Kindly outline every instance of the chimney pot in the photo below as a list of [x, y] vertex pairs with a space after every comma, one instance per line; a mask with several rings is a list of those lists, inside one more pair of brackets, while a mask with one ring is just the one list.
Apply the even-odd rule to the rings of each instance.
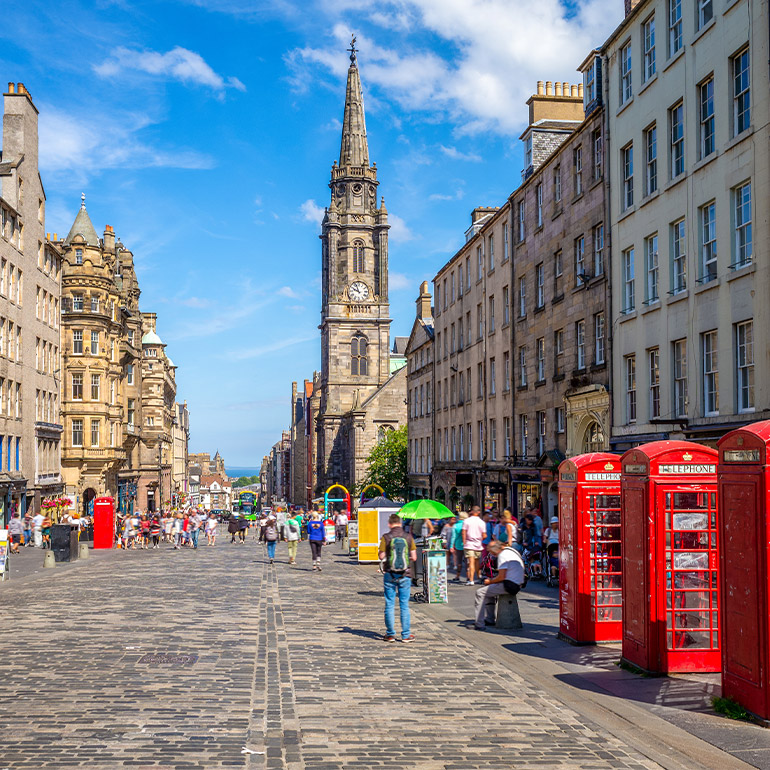
[[552, 81], [546, 81], [545, 85], [546, 91], [546, 96], [552, 96], [553, 94], [553, 85]]
[[574, 84], [570, 86], [570, 94], [573, 98], [578, 96], [578, 86]]
[[579, 84], [578, 85], [578, 95], [581, 99], [583, 97], [584, 93], [583, 88], [583, 84], [581, 83]]
[[10, 82], [8, 84], [8, 93], [11, 94], [15, 93], [15, 87], [14, 83]]
[[20, 94], [25, 94], [26, 92], [25, 85], [21, 82], [20, 81], [17, 85], [17, 92]]
[[561, 96], [562, 94], [562, 83], [556, 81], [555, 86], [555, 95], [557, 96]]
[[543, 95], [544, 93], [544, 82], [542, 81], [537, 81], [537, 95]]

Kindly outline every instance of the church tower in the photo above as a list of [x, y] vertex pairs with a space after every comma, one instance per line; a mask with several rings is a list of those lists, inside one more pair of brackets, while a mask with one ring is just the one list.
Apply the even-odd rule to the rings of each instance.
[[320, 400], [316, 426], [318, 438], [318, 486], [327, 482], [349, 483], [344, 445], [349, 443], [344, 435], [343, 416], [354, 411], [390, 377], [390, 323], [388, 297], [388, 223], [384, 200], [378, 205], [377, 164], [370, 165], [361, 83], [353, 37], [348, 73], [339, 162], [332, 165], [330, 184], [331, 198], [322, 223], [322, 284]]

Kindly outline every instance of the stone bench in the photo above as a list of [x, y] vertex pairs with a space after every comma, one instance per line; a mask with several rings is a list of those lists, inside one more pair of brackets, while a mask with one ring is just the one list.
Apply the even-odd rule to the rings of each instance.
[[523, 628], [517, 600], [517, 596], [509, 594], [503, 594], [497, 597], [496, 621], [495, 627], [499, 629], [519, 629]]

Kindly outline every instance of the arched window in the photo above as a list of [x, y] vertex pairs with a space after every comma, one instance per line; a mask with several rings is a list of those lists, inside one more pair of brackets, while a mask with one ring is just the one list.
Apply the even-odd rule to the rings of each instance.
[[355, 241], [353, 248], [353, 271], [357, 273], [364, 273], [364, 244], [360, 241]]
[[604, 436], [600, 426], [597, 422], [594, 421], [588, 426], [584, 435], [584, 445], [583, 449], [584, 453], [599, 452], [604, 451]]
[[367, 363], [367, 338], [360, 334], [358, 334], [351, 339], [351, 375], [366, 375], [368, 370]]

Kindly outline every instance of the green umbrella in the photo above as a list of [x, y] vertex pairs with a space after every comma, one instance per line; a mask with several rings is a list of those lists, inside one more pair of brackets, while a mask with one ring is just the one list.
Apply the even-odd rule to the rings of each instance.
[[427, 499], [418, 499], [410, 502], [400, 509], [399, 514], [402, 518], [417, 519], [436, 519], [449, 518], [455, 515], [446, 506], [439, 502]]

